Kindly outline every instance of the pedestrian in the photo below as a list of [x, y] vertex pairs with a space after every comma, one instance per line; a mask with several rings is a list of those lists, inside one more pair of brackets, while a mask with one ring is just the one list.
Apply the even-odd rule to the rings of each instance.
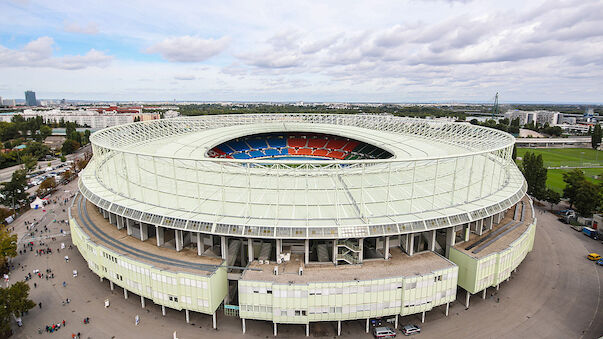
[[37, 285], [34, 281], [34, 288], [37, 288]]
[[66, 283], [64, 280], [62, 284], [64, 288], [65, 286], [66, 288]]
[[64, 319], [62, 322], [63, 327], [64, 325], [65, 327], [65, 323], [66, 323]]
[[139, 315], [136, 315], [135, 318], [135, 325], [138, 326], [140, 321]]

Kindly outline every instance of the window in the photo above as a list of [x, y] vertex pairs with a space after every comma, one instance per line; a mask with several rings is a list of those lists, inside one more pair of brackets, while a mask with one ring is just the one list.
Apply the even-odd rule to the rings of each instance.
[[267, 294], [272, 294], [272, 290], [267, 290]]

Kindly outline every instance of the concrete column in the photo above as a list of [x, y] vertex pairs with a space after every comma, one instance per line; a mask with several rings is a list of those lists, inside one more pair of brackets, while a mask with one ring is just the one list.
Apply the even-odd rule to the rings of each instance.
[[491, 217], [487, 218], [485, 224], [486, 222], [486, 228], [487, 226], [488, 230], [491, 230], [493, 228], [494, 220], [494, 216], [489, 216]]
[[244, 335], [246, 331], [246, 329], [245, 318], [242, 318], [242, 331]]
[[398, 314], [396, 314], [395, 317], [395, 325], [394, 329], [398, 329]]
[[145, 300], [144, 296], [141, 295], [140, 297], [141, 299], [141, 308], [145, 308]]
[[220, 237], [221, 241], [221, 256], [223, 260], [226, 260], [228, 255], [228, 249], [227, 251], [228, 242], [225, 236], [222, 236]]
[[124, 299], [128, 299], [128, 293], [127, 289], [124, 288], [123, 290], [124, 292]]
[[100, 278], [100, 282], [103, 282], [103, 277], [98, 277]]
[[448, 316], [449, 312], [449, 304], [451, 303], [447, 302], [446, 305], [445, 317], [446, 316]]
[[360, 238], [359, 241], [359, 256], [358, 254], [359, 262], [362, 263], [363, 261], [363, 246], [364, 238]]
[[216, 313], [214, 312], [212, 316], [212, 323], [213, 329], [216, 329], [217, 327]]
[[282, 252], [282, 239], [276, 239], [275, 254], [277, 263], [280, 264], [281, 262], [280, 256]]
[[422, 313], [422, 317], [421, 322], [424, 323], [425, 321], [425, 313], [427, 312], [423, 311]]
[[365, 329], [366, 333], [369, 333], [369, 318], [367, 318], [366, 321], [366, 327]]
[[185, 317], [187, 325], [189, 322], [190, 324], [190, 317], [189, 310], [187, 309], [185, 309]]
[[183, 248], [183, 231], [179, 230], [175, 230], [175, 243], [176, 251], [181, 251]]
[[340, 336], [341, 334], [341, 320], [338, 320], [338, 328], [337, 335]]
[[436, 237], [436, 232], [437, 231], [434, 230], [430, 231], [430, 236], [429, 245], [430, 249], [432, 252], [435, 251]]
[[107, 211], [104, 209], [102, 209], [102, 212], [103, 218], [107, 219], [108, 217]]
[[309, 264], [310, 251], [309, 240], [310, 239], [305, 239], [304, 242], [304, 260], [305, 264]]
[[[111, 280], [110, 282], [110, 290], [113, 291], [114, 289], [114, 284]], [[102, 282], [102, 277], [101, 280]]]
[[482, 292], [482, 299], [486, 299], [487, 289], [486, 287]]
[[162, 246], [165, 242], [165, 230], [163, 227], [157, 226], [156, 227], [156, 235], [157, 245], [158, 247]]
[[496, 287], [497, 292], [499, 289], [500, 284], [497, 284]]
[[410, 256], [412, 256], [414, 252], [414, 241], [415, 235], [411, 233], [411, 234], [408, 235], [409, 239], [409, 243], [408, 254]]
[[130, 236], [133, 234], [132, 223], [129, 219], [128, 219], [126, 223], [126, 227], [127, 235]]
[[204, 251], [204, 246], [202, 237], [201, 233], [197, 233], [197, 251], [199, 256], [201, 256]]
[[384, 259], [389, 259], [389, 248], [390, 238], [389, 236], [385, 236], [384, 243], [384, 248], [383, 253], [384, 251]]
[[466, 224], [466, 227], [464, 227], [464, 241], [468, 241], [469, 239], [470, 233], [470, 229], [469, 224]]
[[468, 291], [466, 291], [466, 297], [465, 304], [466, 308], [469, 308], [470, 292]]
[[337, 239], [335, 239], [334, 241], [333, 239], [332, 254], [332, 262], [335, 264], [337, 264]]
[[124, 218], [121, 216], [117, 215], [117, 229], [119, 230], [123, 228], [124, 224]]
[[110, 212], [108, 212], [109, 216], [109, 221], [110, 223], [115, 225], [116, 223], [116, 219], [115, 214], [114, 214]]
[[480, 219], [477, 223], [476, 227], [478, 230], [477, 234], [481, 236], [483, 233], [484, 219]]
[[275, 338], [277, 335], [277, 324], [275, 323], [273, 323], [273, 331]]
[[142, 241], [146, 241], [148, 238], [148, 224], [141, 222], [140, 225], [140, 240]]
[[454, 231], [454, 227], [450, 228], [449, 227], [446, 231], [446, 249], [445, 256], [448, 257], [449, 257], [451, 247], [454, 247], [456, 239], [456, 232]]
[[253, 239], [249, 238], [248, 241], [248, 262], [251, 263], [254, 259], [254, 252], [253, 243]]
[[307, 324], [306, 325], [306, 337], [308, 337], [310, 332], [310, 328], [309, 325], [310, 327], [309, 323]]
[[162, 315], [165, 316], [166, 314], [166, 310], [164, 305], [161, 306], [162, 310]]

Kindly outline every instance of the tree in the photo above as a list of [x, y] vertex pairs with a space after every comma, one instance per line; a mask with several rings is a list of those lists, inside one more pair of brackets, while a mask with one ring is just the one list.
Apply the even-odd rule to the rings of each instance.
[[45, 139], [52, 134], [52, 128], [46, 125], [44, 125], [40, 127], [40, 129], [41, 139], [43, 140]]
[[597, 208], [599, 204], [599, 188], [600, 187], [589, 181], [585, 180], [581, 182], [581, 184], [575, 198], [575, 205], [576, 209], [582, 216], [589, 217]]
[[30, 288], [29, 285], [22, 281], [20, 281], [7, 288], [0, 288], [0, 337], [8, 337], [11, 332], [10, 324], [13, 316], [18, 317], [23, 313], [31, 309], [36, 305], [33, 301], [29, 299], [29, 292]]
[[602, 137], [603, 135], [600, 124], [596, 124], [592, 132], [591, 139], [591, 145], [593, 149], [597, 149], [600, 145], [602, 141]]
[[65, 162], [66, 161], [66, 157], [63, 155], [61, 155], [60, 160], [61, 162]]
[[62, 173], [62, 176], [61, 174], [63, 180], [67, 180], [70, 179], [73, 173], [72, 174], [71, 170], [66, 170], [66, 171]]
[[528, 184], [528, 194], [539, 200], [543, 200], [546, 196], [546, 188], [547, 170], [543, 164], [542, 155], [537, 156], [530, 152], [526, 152], [522, 161], [522, 172]]
[[28, 174], [32, 172], [37, 166], [37, 158], [32, 155], [28, 154], [21, 157], [21, 160], [24, 166], [25, 167], [23, 167]]
[[17, 254], [17, 234], [10, 234], [6, 228], [0, 229], [0, 267], [4, 268], [9, 258], [14, 258]]
[[576, 196], [581, 186], [582, 182], [586, 181], [584, 174], [581, 169], [575, 169], [569, 172], [563, 173], [563, 181], [567, 184], [563, 190], [563, 197], [569, 200], [570, 208], [572, 208], [576, 200]]
[[80, 146], [80, 145], [77, 141], [70, 139], [66, 139], [62, 146], [62, 154], [64, 155], [74, 153]]
[[548, 188], [547, 187], [545, 194], [545, 201], [550, 203], [551, 205], [551, 210], [553, 210], [553, 206], [557, 204], [561, 201], [561, 195], [557, 192]]
[[49, 191], [53, 189], [57, 186], [56, 181], [54, 177], [50, 177], [42, 181], [42, 182], [39, 187], [36, 193], [37, 193], [38, 196], [42, 196]]
[[13, 210], [16, 204], [20, 204], [24, 200], [27, 198], [26, 185], [27, 187], [26, 171], [22, 169], [13, 172], [12, 176], [11, 181], [2, 183], [2, 187], [0, 188], [0, 192], [4, 197], [0, 201], [3, 205], [8, 206], [13, 206]]

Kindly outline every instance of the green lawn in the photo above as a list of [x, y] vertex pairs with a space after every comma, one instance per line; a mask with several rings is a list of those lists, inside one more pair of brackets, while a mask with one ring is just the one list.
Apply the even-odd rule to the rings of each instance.
[[[527, 151], [537, 154], [542, 154], [545, 167], [559, 167], [563, 166], [574, 167], [590, 166], [595, 165], [603, 166], [603, 151], [597, 151], [590, 149], [586, 149], [582, 148], [578, 149], [542, 148], [535, 149], [521, 148], [517, 148], [517, 155], [518, 159], [524, 155]], [[565, 185], [562, 174], [571, 170], [569, 169], [549, 169], [547, 177], [547, 186], [552, 189], [561, 193]], [[581, 168], [588, 180], [598, 183], [602, 182], [603, 174], [603, 168]], [[598, 175], [598, 179], [593, 178]], [[522, 162], [519, 159], [518, 163]]]
[[603, 151], [596, 151], [592, 149], [580, 148], [538, 148], [534, 149], [526, 148], [517, 148], [517, 158], [523, 157], [526, 152], [530, 152], [537, 155], [542, 154], [545, 167], [558, 167], [562, 166], [575, 167], [586, 167], [589, 165], [596, 165], [603, 166]]

